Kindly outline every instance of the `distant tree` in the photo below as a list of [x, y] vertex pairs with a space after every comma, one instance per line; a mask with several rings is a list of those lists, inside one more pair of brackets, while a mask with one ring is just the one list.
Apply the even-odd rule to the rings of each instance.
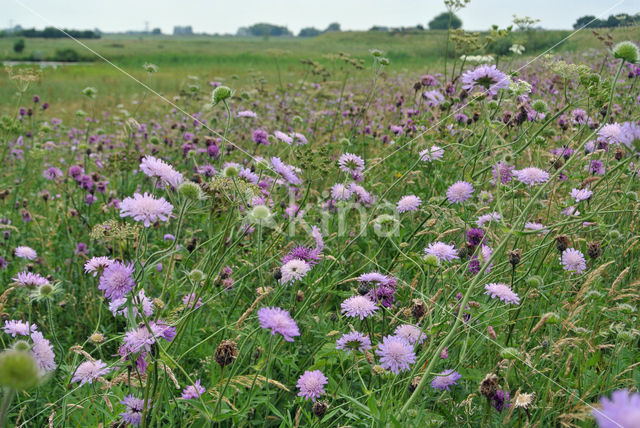
[[437, 30], [448, 29], [450, 24], [452, 29], [459, 29], [462, 25], [462, 20], [452, 13], [447, 12], [443, 12], [431, 20], [428, 25], [430, 30]]
[[79, 54], [74, 49], [68, 48], [60, 49], [56, 50], [53, 59], [57, 61], [70, 62], [76, 62], [81, 59]]
[[18, 53], [18, 54], [23, 52], [25, 48], [26, 44], [24, 39], [19, 39], [14, 43], [13, 48], [14, 52]]
[[419, 25], [416, 25], [416, 29], [421, 31], [425, 29], [424, 28], [421, 24], [417, 24]]
[[383, 26], [373, 26], [367, 31], [389, 32], [387, 31], [390, 31], [389, 27]]
[[616, 16], [612, 15], [610, 15], [606, 21], [605, 24], [605, 26], [611, 28], [618, 27], [620, 24], [620, 22]]
[[300, 30], [298, 37], [313, 37], [317, 36], [321, 34], [321, 31], [313, 27], [308, 27]]
[[331, 23], [327, 28], [325, 31], [326, 32], [337, 32], [341, 31], [341, 27], [339, 23]]
[[154, 28], [151, 32], [151, 34], [156, 35], [161, 35], [162, 33], [161, 29], [159, 28]]
[[287, 27], [283, 26], [279, 26], [271, 24], [265, 23], [257, 23], [247, 28], [247, 30], [251, 36], [258, 37], [272, 37], [293, 36], [293, 34], [289, 31]]

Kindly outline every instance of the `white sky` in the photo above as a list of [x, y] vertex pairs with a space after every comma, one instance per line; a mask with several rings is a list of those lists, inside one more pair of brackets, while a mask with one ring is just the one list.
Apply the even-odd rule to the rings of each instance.
[[[192, 25], [195, 32], [220, 33], [235, 33], [238, 27], [250, 25], [257, 22], [266, 22], [286, 26], [296, 34], [301, 28], [311, 26], [323, 29], [331, 22], [339, 22], [344, 30], [364, 30], [376, 25], [396, 27], [401, 26], [426, 25], [436, 15], [445, 10], [442, 0], [198, 0], [0, 0], [0, 28], [7, 28], [11, 22], [27, 28], [54, 25], [60, 27], [79, 29], [99, 29], [106, 32], [133, 30], [143, 30], [147, 20], [150, 28], [160, 27], [164, 33], [171, 33], [174, 25]], [[470, 4], [458, 14], [463, 21], [463, 28], [470, 30], [484, 30], [494, 23], [504, 27], [510, 24], [514, 13], [520, 16], [530, 16], [541, 20], [539, 25], [549, 29], [570, 29], [577, 18], [586, 15], [609, 15], [623, 12], [634, 13], [640, 12], [640, 0], [471, 0]], [[40, 17], [28, 10], [25, 6], [36, 12]]]

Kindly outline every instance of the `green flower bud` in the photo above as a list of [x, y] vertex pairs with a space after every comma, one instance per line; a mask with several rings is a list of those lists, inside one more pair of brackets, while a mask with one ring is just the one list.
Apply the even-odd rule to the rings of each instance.
[[19, 340], [15, 342], [14, 342], [11, 347], [13, 350], [26, 352], [30, 351], [32, 347], [30, 343], [24, 340]]
[[205, 275], [201, 270], [197, 269], [193, 269], [193, 270], [189, 272], [188, 276], [191, 282], [196, 283], [200, 283], [205, 280]]
[[97, 92], [97, 91], [95, 88], [91, 87], [87, 87], [82, 91], [83, 95], [84, 95], [90, 98], [94, 98]]
[[628, 331], [620, 331], [617, 336], [617, 338], [619, 341], [626, 342], [630, 342], [634, 340], [634, 335], [632, 332]]
[[540, 99], [534, 101], [531, 105], [532, 109], [538, 113], [545, 113], [548, 111], [548, 107], [545, 101], [544, 101]]
[[608, 234], [610, 239], [614, 241], [620, 240], [622, 238], [622, 234], [617, 230], [615, 229], [611, 229]]
[[543, 318], [546, 318], [545, 324], [557, 324], [561, 322], [561, 320], [559, 316], [555, 313], [551, 312], [544, 315]]
[[227, 165], [222, 172], [223, 176], [227, 177], [228, 178], [232, 178], [238, 176], [239, 172], [238, 168], [236, 166], [232, 165]]
[[613, 47], [613, 53], [615, 58], [623, 59], [623, 60], [628, 62], [634, 64], [638, 62], [639, 55], [639, 51], [637, 46], [633, 42], [629, 41], [624, 41], [619, 43]]
[[158, 72], [158, 66], [154, 64], [150, 63], [145, 63], [143, 66], [144, 70], [148, 72], [149, 73], [154, 73]]
[[439, 261], [437, 257], [435, 255], [431, 254], [429, 255], [427, 255], [424, 259], [426, 265], [432, 267], [438, 267], [439, 265]]
[[381, 50], [375, 49], [371, 49], [370, 52], [374, 57], [381, 57], [382, 55], [383, 54]]
[[386, 66], [390, 64], [390, 62], [388, 58], [382, 57], [380, 58], [379, 59], [379, 63], [384, 66]]
[[528, 278], [527, 277], [526, 283], [528, 287], [534, 288], [538, 288], [542, 286], [543, 284], [543, 280], [540, 276], [536, 275], [535, 275]]
[[492, 100], [488, 103], [488, 106], [490, 110], [494, 110], [498, 108], [498, 103], [496, 101]]
[[223, 101], [231, 97], [232, 96], [232, 92], [230, 88], [226, 86], [218, 86], [218, 87], [214, 89], [212, 96], [212, 101], [214, 106]]
[[546, 139], [542, 136], [538, 135], [540, 136], [536, 136], [534, 140], [534, 143], [540, 146], [542, 146], [546, 145]]
[[193, 201], [197, 201], [202, 199], [203, 195], [202, 190], [198, 184], [190, 181], [185, 181], [178, 186], [178, 193], [187, 199]]
[[264, 220], [270, 217], [271, 213], [269, 208], [267, 206], [263, 205], [258, 205], [254, 207], [253, 208], [251, 212], [251, 216], [257, 220]]
[[39, 381], [39, 371], [36, 360], [28, 352], [20, 350], [7, 350], [0, 353], [0, 386], [16, 390], [26, 390], [36, 386]]

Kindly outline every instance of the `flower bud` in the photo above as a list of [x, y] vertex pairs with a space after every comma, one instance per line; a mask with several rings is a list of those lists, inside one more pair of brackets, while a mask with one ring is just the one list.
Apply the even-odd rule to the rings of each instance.
[[224, 367], [234, 362], [238, 355], [238, 350], [237, 345], [234, 341], [230, 340], [223, 340], [220, 344], [216, 350], [214, 357], [216, 362], [222, 367]]
[[634, 64], [638, 62], [639, 55], [639, 51], [637, 46], [633, 42], [629, 41], [624, 41], [619, 43], [613, 47], [613, 53], [615, 58], [623, 59], [623, 60], [628, 62]]
[[178, 186], [178, 193], [187, 199], [192, 201], [196, 201], [201, 200], [203, 196], [202, 191], [199, 185], [190, 181], [186, 181]]
[[215, 88], [212, 94], [212, 101], [214, 106], [218, 104], [223, 101], [224, 101], [232, 96], [232, 92], [230, 88], [226, 86], [217, 86], [219, 87]]
[[0, 355], [0, 386], [16, 390], [26, 390], [36, 386], [39, 381], [39, 371], [37, 363], [33, 356], [28, 352], [24, 350], [5, 350]]

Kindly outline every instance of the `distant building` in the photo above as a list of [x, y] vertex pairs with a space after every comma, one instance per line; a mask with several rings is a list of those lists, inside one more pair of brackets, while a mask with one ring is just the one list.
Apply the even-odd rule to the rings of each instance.
[[192, 26], [174, 26], [173, 33], [173, 35], [193, 35], [193, 31]]

